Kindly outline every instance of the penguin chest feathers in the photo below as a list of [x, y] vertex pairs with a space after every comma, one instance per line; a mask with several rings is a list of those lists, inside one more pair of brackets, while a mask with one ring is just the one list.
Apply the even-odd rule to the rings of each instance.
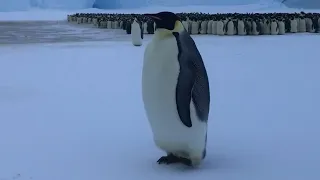
[[[170, 98], [174, 98], [173, 94], [176, 87], [177, 81], [179, 75], [180, 69], [178, 58], [179, 50], [176, 38], [172, 33], [167, 30], [162, 29], [158, 29], [155, 34], [152, 40], [146, 48], [144, 56], [143, 79], [144, 86], [146, 85], [145, 89], [162, 96], [170, 96]], [[156, 87], [158, 89], [152, 89]], [[181, 23], [182, 29], [183, 27]]]
[[[170, 103], [170, 108], [176, 111], [175, 96], [175, 91], [178, 79], [180, 68], [178, 58], [178, 54], [179, 52], [176, 40], [174, 36], [159, 40], [153, 41], [147, 46], [144, 57], [143, 74], [142, 80], [143, 90], [143, 94], [144, 102], [147, 107], [148, 112], [148, 107], [154, 109], [152, 116], [163, 116], [162, 112], [163, 113], [167, 113]], [[159, 113], [155, 113], [156, 110]]]
[[174, 36], [172, 34], [172, 37], [167, 37], [164, 39], [158, 41], [158, 40], [151, 41], [151, 43], [147, 46], [144, 57], [144, 71], [142, 71], [151, 77], [149, 78], [154, 78], [154, 80], [158, 80], [159, 81], [163, 80], [166, 81], [162, 83], [170, 83], [167, 81], [169, 81], [174, 77], [178, 77], [179, 71], [179, 64], [178, 57], [179, 51], [178, 47], [177, 42]]
[[181, 128], [185, 128], [181, 122], [177, 111], [176, 98], [176, 89], [180, 68], [178, 57], [179, 52], [177, 42], [174, 36], [170, 37], [159, 40], [153, 40], [147, 47], [145, 52], [143, 69], [142, 80], [142, 85], [143, 99], [147, 116], [153, 132], [156, 144], [162, 149], [173, 151], [175, 146], [171, 145], [168, 141], [179, 142], [182, 140], [181, 134], [169, 133], [170, 132], [176, 132]]

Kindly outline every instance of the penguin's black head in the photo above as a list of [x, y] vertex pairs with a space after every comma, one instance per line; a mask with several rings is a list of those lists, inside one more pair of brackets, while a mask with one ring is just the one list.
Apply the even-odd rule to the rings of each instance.
[[180, 22], [180, 18], [175, 14], [171, 12], [166, 11], [162, 11], [164, 12], [161, 12], [153, 14], [143, 14], [154, 20], [157, 26], [157, 29], [161, 29], [159, 28], [166, 29], [172, 31], [174, 30], [176, 25], [177, 21]]

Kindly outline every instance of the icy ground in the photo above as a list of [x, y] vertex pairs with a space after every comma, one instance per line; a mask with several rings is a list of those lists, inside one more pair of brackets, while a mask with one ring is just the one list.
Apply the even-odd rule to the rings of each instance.
[[7, 21], [6, 22], [0, 21], [0, 45], [17, 44], [44, 43], [69, 42], [99, 41], [119, 40], [127, 40], [128, 36], [125, 31], [117, 29], [103, 29], [95, 27], [94, 29], [92, 24], [81, 25], [69, 23], [65, 21]]
[[[195, 40], [206, 64], [210, 81], [212, 100], [210, 113], [207, 157], [199, 170], [192, 170], [180, 165], [176, 166], [157, 165], [156, 160], [164, 154], [154, 146], [150, 129], [143, 109], [141, 93], [141, 72], [144, 47], [132, 47], [129, 36], [126, 41], [109, 40], [105, 42], [88, 42], [43, 44], [0, 45], [0, 180], [157, 180], [163, 179], [186, 180], [315, 180], [320, 179], [320, 154], [319, 132], [320, 121], [319, 46], [320, 36], [309, 34], [298, 35], [241, 37], [194, 36]], [[150, 40], [150, 36], [146, 36], [144, 46]]]

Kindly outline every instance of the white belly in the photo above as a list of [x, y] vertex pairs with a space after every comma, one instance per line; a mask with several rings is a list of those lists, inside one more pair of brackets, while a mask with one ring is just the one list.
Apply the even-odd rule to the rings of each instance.
[[173, 37], [156, 43], [151, 42], [148, 46], [146, 50], [143, 70], [142, 85], [143, 99], [147, 116], [154, 135], [154, 140], [157, 146], [164, 151], [177, 154], [177, 155], [190, 157], [201, 158], [205, 145], [205, 139], [207, 128], [207, 123], [200, 122], [197, 118], [193, 104], [191, 102], [191, 113], [192, 127], [190, 128], [186, 127], [180, 120], [177, 110], [175, 94], [176, 92], [176, 87], [179, 71], [179, 63], [177, 59], [178, 53], [178, 49], [175, 38]]
[[134, 46], [140, 46], [142, 45], [141, 30], [140, 25], [137, 23], [135, 22], [131, 25], [132, 29], [131, 27], [131, 32], [132, 42]]

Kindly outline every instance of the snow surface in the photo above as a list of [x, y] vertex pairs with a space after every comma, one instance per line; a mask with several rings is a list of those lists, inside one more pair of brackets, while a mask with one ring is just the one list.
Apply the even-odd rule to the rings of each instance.
[[[298, 35], [243, 37], [194, 36], [207, 68], [210, 81], [212, 99], [209, 123], [208, 146], [207, 156], [202, 167], [195, 171], [180, 165], [176, 166], [157, 165], [156, 160], [164, 154], [154, 146], [151, 131], [144, 113], [141, 94], [141, 73], [144, 48], [151, 37], [147, 35], [142, 47], [132, 47], [129, 36], [127, 41], [122, 41], [13, 45], [0, 45], [0, 180], [103, 180], [107, 179], [122, 180], [137, 179], [142, 180], [179, 179], [228, 180], [289, 180], [319, 179], [320, 144], [319, 140], [320, 110], [319, 58], [317, 53], [320, 36], [309, 34]], [[26, 13], [24, 19], [33, 18]]]

